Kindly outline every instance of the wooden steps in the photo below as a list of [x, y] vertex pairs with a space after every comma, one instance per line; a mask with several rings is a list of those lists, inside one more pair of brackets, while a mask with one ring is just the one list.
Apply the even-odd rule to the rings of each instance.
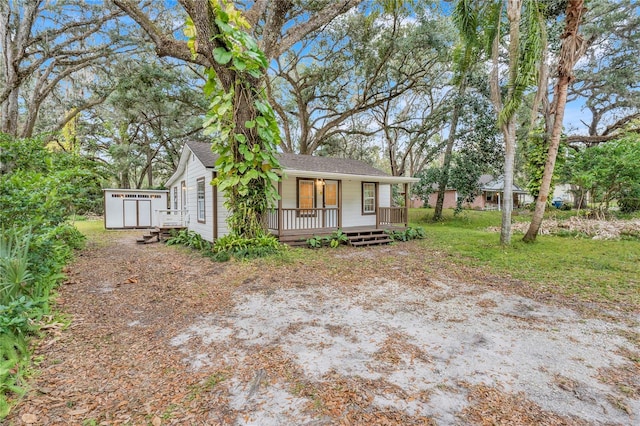
[[155, 229], [150, 229], [147, 233], [142, 235], [141, 238], [136, 239], [136, 243], [141, 244], [148, 244], [158, 242], [160, 241], [160, 232], [157, 228]]
[[[385, 231], [384, 229], [379, 229], [371, 228], [369, 229], [347, 230], [344, 232], [348, 239], [348, 244], [355, 247], [362, 247], [367, 246], [388, 244], [394, 242]], [[293, 247], [307, 247], [307, 239], [314, 237], [323, 237], [331, 235], [330, 231], [329, 232], [316, 233], [288, 235], [283, 235], [278, 238], [280, 242]]]
[[388, 244], [393, 241], [386, 232], [382, 229], [373, 229], [369, 230], [355, 231], [345, 232], [349, 240], [349, 244], [352, 246], [359, 247], [375, 245], [379, 245]]
[[139, 244], [148, 244], [162, 241], [167, 239], [171, 237], [171, 231], [174, 230], [179, 231], [185, 228], [183, 227], [163, 227], [159, 228], [148, 229], [150, 230], [135, 241]]

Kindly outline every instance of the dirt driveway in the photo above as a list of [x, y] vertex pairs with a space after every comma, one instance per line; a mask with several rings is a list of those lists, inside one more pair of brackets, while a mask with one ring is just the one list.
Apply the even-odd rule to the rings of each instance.
[[322, 252], [309, 251], [304, 260], [215, 263], [182, 249], [160, 245], [135, 246], [133, 233], [110, 233], [108, 242], [91, 243], [69, 270], [69, 281], [60, 291], [59, 307], [72, 322], [66, 330], [53, 328], [36, 353], [43, 358], [29, 394], [7, 420], [9, 424], [243, 425], [424, 424], [549, 424], [640, 424], [639, 315], [607, 313], [589, 316], [558, 301], [518, 291], [518, 284], [489, 278], [483, 283], [470, 283], [461, 271], [449, 269], [421, 242], [368, 249], [347, 248]]

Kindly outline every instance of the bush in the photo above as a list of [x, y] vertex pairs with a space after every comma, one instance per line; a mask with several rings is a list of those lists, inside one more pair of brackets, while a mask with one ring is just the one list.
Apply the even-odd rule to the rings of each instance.
[[392, 240], [397, 241], [403, 241], [403, 242], [416, 239], [422, 239], [426, 237], [426, 234], [423, 228], [419, 227], [409, 227], [402, 231], [386, 231]]
[[52, 152], [45, 149], [42, 141], [36, 139], [16, 140], [0, 133], [0, 164], [2, 176], [0, 182], [0, 287], [0, 419], [6, 417], [11, 406], [9, 402], [14, 396], [22, 394], [23, 373], [29, 362], [28, 339], [39, 331], [35, 321], [50, 311], [49, 304], [51, 294], [64, 276], [61, 269], [72, 258], [74, 250], [82, 247], [85, 238], [76, 228], [67, 223], [67, 217], [75, 212], [90, 208], [95, 199], [90, 193], [101, 195], [97, 177], [87, 162], [78, 157], [62, 152]]
[[183, 245], [197, 250], [204, 251], [210, 251], [212, 246], [210, 242], [205, 240], [198, 234], [196, 232], [185, 229], [177, 232], [172, 231], [172, 237], [166, 240], [166, 245]]
[[230, 234], [217, 239], [214, 243], [211, 254], [213, 259], [217, 261], [228, 261], [231, 257], [240, 258], [254, 258], [265, 257], [279, 252], [284, 249], [284, 245], [280, 243], [276, 237], [270, 234], [266, 234], [252, 238], [245, 238], [234, 234]]
[[324, 246], [328, 246], [332, 248], [336, 248], [342, 244], [346, 244], [349, 240], [346, 234], [342, 230], [338, 229], [331, 234], [326, 236], [314, 236], [306, 240], [308, 247], [313, 248], [319, 248]]
[[640, 184], [632, 189], [626, 191], [622, 191], [618, 200], [618, 205], [621, 213], [628, 214], [640, 211]]

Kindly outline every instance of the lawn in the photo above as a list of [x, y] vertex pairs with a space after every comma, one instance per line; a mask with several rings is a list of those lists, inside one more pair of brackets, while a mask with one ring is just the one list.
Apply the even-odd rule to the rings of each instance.
[[[502, 213], [495, 211], [466, 211], [456, 217], [451, 210], [446, 211], [444, 220], [435, 224], [429, 220], [433, 214], [433, 209], [411, 209], [410, 219], [413, 224], [424, 228], [427, 234], [424, 246], [448, 253], [453, 264], [480, 268], [484, 273], [505, 274], [531, 284], [535, 289], [568, 296], [576, 296], [582, 300], [595, 301], [635, 310], [640, 307], [640, 240], [634, 239], [605, 241], [586, 238], [551, 236], [538, 236], [537, 241], [531, 244], [523, 243], [521, 234], [514, 234], [510, 248], [499, 245], [499, 234], [487, 231], [487, 227], [500, 225]], [[514, 214], [514, 221], [530, 221], [529, 214]], [[568, 217], [572, 212], [558, 212], [559, 219]]]

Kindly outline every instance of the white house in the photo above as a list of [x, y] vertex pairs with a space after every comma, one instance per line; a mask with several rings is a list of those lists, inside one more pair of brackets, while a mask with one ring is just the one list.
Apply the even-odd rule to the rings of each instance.
[[[267, 220], [268, 229], [283, 240], [287, 236], [307, 236], [330, 232], [337, 229], [379, 229], [392, 226], [408, 226], [408, 184], [419, 179], [407, 177], [393, 177], [359, 160], [281, 153], [277, 155], [283, 169], [277, 172], [284, 178], [276, 185], [281, 198], [277, 207], [269, 212]], [[170, 204], [165, 220], [175, 221], [176, 217], [181, 217], [185, 225], [210, 242], [229, 233], [226, 220], [229, 213], [224, 206], [224, 197], [210, 181], [216, 176], [215, 166], [216, 156], [212, 153], [210, 144], [198, 142], [187, 142], [184, 147], [177, 170], [165, 184], [169, 190]], [[391, 188], [394, 184], [402, 184], [405, 200], [404, 207], [392, 207]]]

